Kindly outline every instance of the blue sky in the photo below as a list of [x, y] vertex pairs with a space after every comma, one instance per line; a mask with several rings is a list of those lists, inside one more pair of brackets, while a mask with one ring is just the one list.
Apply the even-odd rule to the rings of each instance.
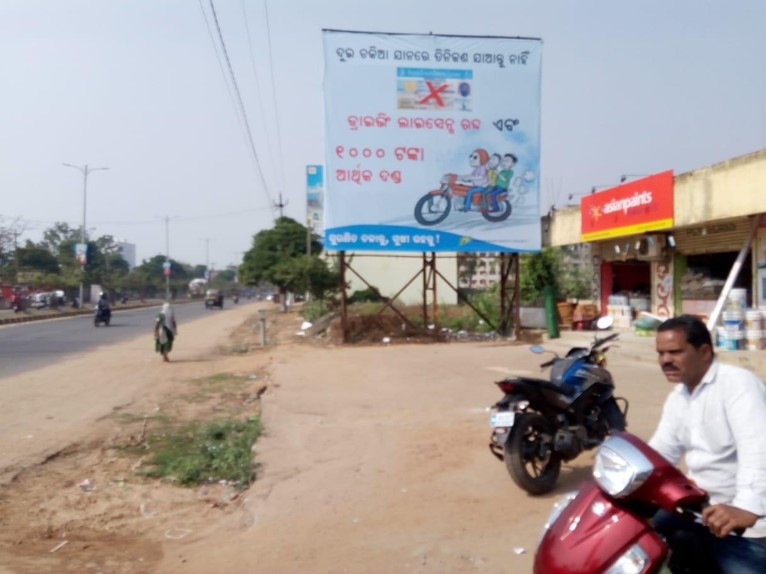
[[222, 266], [239, 261], [257, 231], [270, 227], [279, 211], [273, 207], [282, 194], [285, 215], [305, 221], [305, 165], [323, 163], [322, 28], [385, 32], [539, 37], [543, 39], [541, 180], [544, 207], [567, 204], [569, 194], [587, 194], [593, 186], [618, 184], [621, 174], [644, 175], [671, 168], [678, 174], [766, 147], [766, 36], [766, 2], [755, 0], [538, 1], [354, 0], [214, 0], [214, 5], [248, 118], [257, 156], [252, 155], [226, 72], [215, 53], [208, 26], [216, 35], [209, 0], [1, 0], [0, 5], [0, 214], [4, 222], [21, 217], [27, 238], [36, 240], [55, 220], [81, 225], [83, 175], [61, 163], [110, 168], [88, 176], [87, 225], [96, 235], [110, 234], [136, 244], [140, 260], [166, 251], [165, 217], [169, 217], [170, 256], [181, 261]]

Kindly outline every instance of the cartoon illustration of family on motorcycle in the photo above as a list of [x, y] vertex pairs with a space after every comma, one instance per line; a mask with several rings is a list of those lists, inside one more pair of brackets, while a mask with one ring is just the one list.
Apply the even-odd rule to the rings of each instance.
[[441, 181], [441, 187], [430, 192], [420, 198], [415, 207], [414, 214], [419, 224], [426, 226], [435, 225], [445, 220], [453, 208], [460, 212], [479, 211], [486, 220], [493, 222], [505, 221], [512, 213], [512, 205], [508, 198], [509, 191], [514, 175], [513, 169], [518, 162], [517, 156], [512, 153], [490, 155], [488, 151], [479, 147], [469, 155], [469, 165], [472, 169], [471, 173], [463, 175], [451, 174], [444, 175]]

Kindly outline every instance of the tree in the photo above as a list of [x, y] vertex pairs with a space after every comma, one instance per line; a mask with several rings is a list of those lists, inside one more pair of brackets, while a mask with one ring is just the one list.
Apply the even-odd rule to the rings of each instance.
[[[309, 237], [307, 228], [291, 218], [279, 217], [272, 229], [259, 231], [254, 237], [253, 246], [245, 253], [242, 265], [239, 268], [240, 282], [249, 285], [255, 285], [266, 282], [275, 286], [279, 290], [283, 301], [287, 292], [299, 292], [310, 291], [313, 296], [322, 298], [328, 290], [338, 286], [338, 275], [330, 270], [325, 260], [319, 256], [322, 250], [322, 245], [313, 235]], [[310, 244], [311, 255], [307, 255], [307, 237]]]
[[0, 215], [0, 276], [6, 281], [15, 281], [18, 269], [16, 265], [15, 251], [16, 249], [18, 238], [24, 231], [24, 227], [19, 219], [7, 220]]
[[536, 253], [522, 253], [520, 257], [520, 286], [522, 303], [527, 305], [540, 303], [543, 299], [543, 289], [547, 286], [553, 286], [555, 294], [559, 292], [559, 278], [561, 274], [561, 251], [556, 248], [550, 247]]

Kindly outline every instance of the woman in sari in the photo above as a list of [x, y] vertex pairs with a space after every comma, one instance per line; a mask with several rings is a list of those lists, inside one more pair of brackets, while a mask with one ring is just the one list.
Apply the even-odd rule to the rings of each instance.
[[155, 351], [160, 353], [164, 362], [169, 362], [168, 354], [172, 349], [174, 340], [177, 334], [177, 326], [173, 309], [169, 302], [165, 302], [156, 318], [154, 330], [155, 344]]

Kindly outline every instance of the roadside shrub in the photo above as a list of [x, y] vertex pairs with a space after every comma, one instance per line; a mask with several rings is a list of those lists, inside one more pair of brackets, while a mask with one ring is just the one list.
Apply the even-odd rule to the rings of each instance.
[[308, 321], [312, 322], [325, 315], [330, 311], [327, 301], [323, 299], [312, 299], [304, 304], [302, 311], [304, 318]]
[[229, 420], [209, 423], [204, 426], [194, 423], [175, 431], [151, 436], [148, 442], [149, 448], [152, 453], [150, 464], [142, 471], [146, 476], [170, 478], [185, 486], [191, 486], [207, 482], [217, 482], [221, 480], [231, 482], [239, 489], [246, 489], [255, 477], [255, 466], [252, 459], [252, 446], [260, 435], [261, 427], [259, 417], [253, 416], [244, 421]]

